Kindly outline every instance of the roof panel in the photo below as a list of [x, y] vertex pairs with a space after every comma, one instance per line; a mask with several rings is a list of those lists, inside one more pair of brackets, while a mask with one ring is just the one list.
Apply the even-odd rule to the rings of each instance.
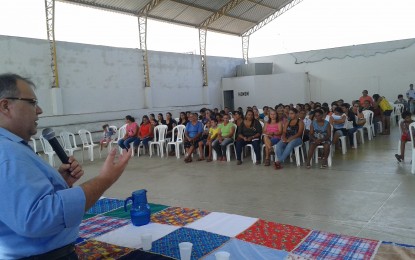
[[217, 30], [222, 32], [226, 32], [232, 34], [238, 34], [242, 31], [243, 32], [256, 24], [246, 21], [241, 20], [226, 16], [222, 16], [211, 24], [208, 28], [212, 30]]
[[187, 5], [176, 2], [170, 1], [163, 1], [148, 13], [152, 16], [157, 17], [158, 17], [169, 20], [173, 20], [178, 16], [188, 7]]
[[209, 9], [218, 10], [227, 3], [230, 1], [228, 0], [215, 0], [217, 1], [211, 0], [197, 0], [193, 3], [196, 5], [198, 5]]
[[244, 13], [240, 15], [241, 18], [245, 18], [251, 20], [257, 21], [261, 21], [275, 12], [275, 10], [264, 6], [259, 5], [255, 5]]
[[234, 16], [239, 16], [243, 14], [253, 7], [254, 5], [255, 7], [255, 3], [248, 1], [242, 1], [242, 2], [231, 10], [230, 9], [229, 14], [233, 15]]
[[194, 7], [187, 7], [187, 9], [185, 10], [179, 15], [175, 18], [175, 21], [180, 22], [187, 22], [198, 25], [200, 24], [209, 17], [212, 13], [212, 12], [204, 10], [205, 9], [198, 9]]
[[[254, 26], [258, 24], [281, 8], [296, 0], [243, 0], [226, 14], [225, 14], [212, 23], [208, 28], [210, 30], [238, 35], [241, 35]], [[202, 23], [221, 9], [225, 5], [233, 0], [162, 0], [149, 12], [148, 17], [154, 19], [199, 28]], [[132, 15], [139, 15], [139, 12], [148, 4], [156, 0], [58, 0], [56, 1], [82, 5], [90, 7]]]
[[272, 7], [276, 9], [280, 9], [281, 8], [287, 4], [293, 1], [291, 0], [259, 0], [261, 1], [256, 1], [267, 6]]

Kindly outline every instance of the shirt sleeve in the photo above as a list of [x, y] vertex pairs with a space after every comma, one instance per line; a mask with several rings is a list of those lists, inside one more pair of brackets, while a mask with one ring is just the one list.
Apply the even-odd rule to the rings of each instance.
[[35, 238], [49, 236], [56, 234], [67, 228], [72, 228], [80, 225], [84, 212], [85, 203], [86, 199], [83, 190], [79, 187], [69, 188], [63, 184], [63, 180], [55, 170], [51, 168], [34, 167], [32, 163], [21, 160], [6, 160], [0, 166], [0, 188], [3, 198], [0, 202], [0, 207], [3, 211], [0, 215], [0, 220], [16, 233], [22, 236]]

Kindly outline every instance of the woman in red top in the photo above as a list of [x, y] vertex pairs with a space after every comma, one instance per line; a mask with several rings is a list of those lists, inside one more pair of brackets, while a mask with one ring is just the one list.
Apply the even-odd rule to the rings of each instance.
[[146, 115], [144, 115], [142, 119], [142, 122], [139, 129], [137, 136], [138, 137], [136, 141], [134, 142], [134, 146], [137, 147], [139, 146], [142, 141], [145, 147], [148, 147], [148, 143], [153, 137], [153, 126], [150, 122], [149, 117]]

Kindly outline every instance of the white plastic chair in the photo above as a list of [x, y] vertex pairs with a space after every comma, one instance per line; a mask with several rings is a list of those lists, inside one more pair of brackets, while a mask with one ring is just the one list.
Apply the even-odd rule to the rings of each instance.
[[149, 142], [149, 147], [150, 157], [152, 157], [153, 150], [153, 146], [158, 146], [158, 155], [159, 153], [162, 158], [164, 155], [164, 148], [166, 141], [166, 137], [168, 125], [159, 125], [154, 128], [154, 140]]
[[[114, 125], [108, 127], [111, 129], [112, 129], [114, 133], [117, 133], [118, 129], [117, 126], [112, 126]], [[109, 152], [112, 148], [112, 144], [114, 143], [114, 140], [111, 140], [108, 144], [108, 150]]]
[[366, 122], [362, 129], [366, 129], [367, 130], [368, 140], [372, 140], [373, 136], [375, 136], [375, 134], [373, 122], [373, 112], [369, 110], [362, 111], [363, 114], [365, 119], [366, 119]]
[[55, 152], [47, 140], [42, 136], [39, 137], [41, 143], [44, 154], [46, 154], [48, 157], [49, 163], [53, 168], [54, 166], [54, 155], [56, 154]]
[[402, 113], [404, 109], [404, 105], [402, 104], [393, 104], [394, 110], [394, 112], [395, 116], [393, 117], [394, 123], [396, 126], [396, 121], [395, 117], [398, 116], [398, 121], [402, 119]]
[[[231, 158], [231, 148], [235, 149], [234, 150], [235, 158], [237, 158], [235, 143], [236, 142], [231, 142], [233, 143], [229, 143], [226, 147], [226, 154], [227, 162], [230, 162]], [[237, 133], [237, 128], [238, 128], [236, 124], [234, 124], [235, 128], [234, 133], [234, 140], [236, 139]]]
[[73, 133], [65, 131], [64, 131], [60, 133], [60, 137], [63, 143], [63, 147], [65, 151], [70, 155], [68, 156], [73, 156], [75, 150], [76, 151], [81, 150], [81, 148], [79, 147], [77, 147], [76, 142], [75, 136]]
[[[126, 132], [126, 128], [127, 124], [125, 124], [118, 129], [117, 138], [114, 139], [111, 144], [114, 145], [118, 145], [118, 141], [123, 138]], [[121, 148], [119, 148], [121, 154]]]
[[37, 145], [36, 146], [36, 141], [33, 137], [29, 138], [31, 139], [31, 146], [33, 150], [36, 154], [38, 154]]
[[[82, 143], [82, 157], [84, 160], [84, 156], [83, 152], [86, 148], [88, 151], [89, 157], [91, 161], [94, 161], [94, 147], [98, 147], [99, 146], [98, 144], [94, 144], [92, 140], [92, 136], [90, 132], [89, 131], [85, 129], [82, 129], [78, 131], [78, 133], [81, 139]], [[101, 153], [98, 149], [100, 157], [101, 159]]]
[[[316, 165], [318, 162], [319, 156], [318, 158], [319, 150], [320, 149], [324, 150], [324, 146], [322, 145], [320, 145], [316, 147], [314, 154], [315, 160]], [[330, 145], [329, 153], [327, 158], [328, 166], [329, 167], [333, 166], [332, 165], [332, 151], [333, 145]], [[331, 135], [330, 139], [332, 142], [333, 138], [333, 127], [334, 126], [330, 125], [331, 129]], [[312, 158], [310, 161], [310, 166], [312, 163]]]
[[172, 139], [167, 144], [166, 151], [168, 155], [169, 153], [169, 147], [173, 145], [174, 145], [175, 149], [175, 153], [177, 158], [180, 159], [180, 147], [182, 147], [184, 152], [184, 138], [185, 126], [183, 125], [176, 125], [172, 130]]
[[[294, 148], [292, 152], [294, 153], [296, 161], [296, 165], [299, 167], [301, 164], [301, 157], [304, 163], [305, 161], [304, 156], [304, 152], [303, 143], [302, 141], [301, 144], [295, 147]], [[303, 140], [304, 136], [304, 130], [301, 139], [302, 140]], [[290, 162], [292, 162], [292, 156], [290, 156]], [[300, 154], [301, 152], [301, 156], [300, 158]]]
[[411, 144], [412, 156], [411, 173], [414, 174], [415, 174], [415, 148], [413, 144], [414, 144], [415, 125], [415, 122], [409, 125], [409, 128], [411, 140]]

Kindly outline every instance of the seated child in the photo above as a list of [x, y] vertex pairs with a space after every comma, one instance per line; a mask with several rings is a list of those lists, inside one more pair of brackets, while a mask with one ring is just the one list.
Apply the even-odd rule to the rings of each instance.
[[214, 142], [218, 142], [217, 138], [219, 133], [218, 122], [219, 121], [215, 118], [210, 120], [210, 124], [209, 133], [206, 144], [208, 147], [208, 157], [207, 162], [211, 162], [212, 160], [212, 148], [214, 144]]
[[102, 126], [103, 130], [103, 137], [100, 141], [100, 150], [104, 149], [102, 148], [105, 147], [105, 149], [112, 140], [112, 137], [115, 133], [114, 129], [109, 127], [109, 126], [110, 125], [106, 124]]

